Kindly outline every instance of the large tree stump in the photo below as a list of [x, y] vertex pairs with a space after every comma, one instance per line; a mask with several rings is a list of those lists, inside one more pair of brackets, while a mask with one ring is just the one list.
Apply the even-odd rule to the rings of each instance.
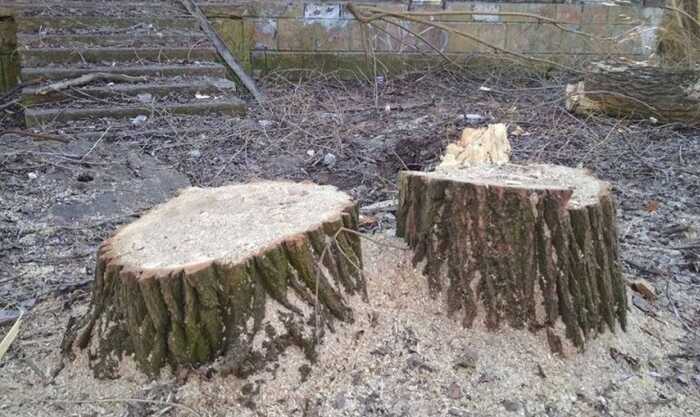
[[603, 113], [616, 117], [635, 118], [653, 118], [661, 122], [680, 122], [691, 125], [700, 124], [700, 71], [692, 70], [669, 69], [650, 66], [626, 64], [607, 64], [599, 63], [592, 66], [590, 71], [585, 74], [583, 80], [575, 84], [571, 84], [566, 87], [566, 109], [580, 114]]
[[398, 235], [405, 238], [414, 252], [414, 263], [422, 263], [432, 293], [443, 298], [449, 314], [459, 315], [467, 328], [481, 323], [489, 329], [496, 329], [506, 324], [514, 328], [526, 328], [535, 331], [545, 328], [552, 351], [562, 352], [561, 328], [574, 345], [582, 349], [585, 340], [608, 328], [614, 330], [617, 324], [625, 329], [627, 298], [619, 264], [614, 200], [606, 183], [597, 180], [584, 170], [544, 165], [522, 166], [508, 164], [500, 166], [478, 166], [432, 172], [402, 172], [400, 178], [400, 196], [398, 214]]
[[92, 367], [98, 377], [114, 377], [116, 368], [122, 355], [131, 355], [147, 374], [155, 375], [168, 364], [174, 368], [202, 364], [222, 356], [222, 369], [244, 377], [274, 359], [289, 345], [298, 345], [310, 360], [314, 360], [314, 348], [326, 328], [332, 328], [333, 320], [352, 321], [352, 313], [345, 296], [354, 294], [366, 297], [359, 236], [346, 230], [356, 230], [359, 210], [347, 195], [330, 186], [284, 182], [258, 182], [212, 189], [189, 188], [174, 199], [153, 209], [135, 222], [121, 229], [99, 249], [91, 307], [74, 342], [80, 348], [87, 348]]

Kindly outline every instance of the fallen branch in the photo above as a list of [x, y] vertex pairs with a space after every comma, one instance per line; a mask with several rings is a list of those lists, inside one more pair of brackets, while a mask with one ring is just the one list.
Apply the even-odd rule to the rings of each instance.
[[219, 54], [223, 59], [227, 65], [236, 75], [241, 81], [246, 88], [254, 97], [258, 103], [262, 103], [264, 98], [262, 94], [258, 89], [255, 82], [244, 70], [237, 61], [231, 52], [213, 28], [194, 0], [179, 0], [190, 14], [197, 19], [201, 28], [213, 44]]
[[566, 110], [581, 114], [602, 113], [618, 117], [645, 119], [651, 118], [663, 123], [680, 122], [689, 125], [697, 125], [700, 118], [700, 71], [692, 70], [680, 70], [649, 66], [612, 62], [614, 63], [595, 63], [580, 82], [566, 86]]
[[7, 129], [0, 131], [0, 137], [9, 134], [13, 134], [21, 136], [26, 136], [31, 137], [34, 141], [54, 141], [66, 144], [69, 143], [69, 140], [59, 136], [39, 133], [18, 129]]
[[73, 87], [85, 85], [97, 81], [118, 81], [125, 82], [144, 81], [148, 79], [145, 77], [138, 77], [121, 74], [105, 73], [99, 72], [84, 75], [73, 79], [60, 81], [38, 89], [33, 92], [34, 95], [45, 95], [49, 93], [59, 91]]

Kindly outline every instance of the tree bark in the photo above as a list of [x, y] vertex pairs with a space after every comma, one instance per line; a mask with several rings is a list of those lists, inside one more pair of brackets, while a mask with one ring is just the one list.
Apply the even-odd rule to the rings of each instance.
[[[358, 208], [347, 196], [331, 187], [319, 187], [311, 184], [274, 183], [265, 182], [210, 190], [190, 189], [164, 205], [155, 209], [105, 242], [99, 249], [92, 300], [89, 312], [73, 330], [69, 329], [67, 346], [86, 349], [95, 375], [101, 378], [118, 377], [118, 364], [124, 355], [132, 355], [139, 367], [150, 376], [157, 376], [162, 368], [168, 365], [175, 369], [203, 364], [219, 359], [217, 365], [222, 372], [245, 376], [253, 373], [275, 359], [290, 345], [297, 345], [311, 362], [315, 357], [315, 347], [326, 329], [332, 329], [334, 321], [349, 322], [354, 317], [345, 297], [358, 294], [366, 299], [366, 289], [361, 270], [362, 264], [361, 248], [358, 236], [345, 230], [356, 230], [358, 223]], [[305, 210], [310, 220], [300, 223], [303, 230], [271, 237], [268, 242], [242, 258], [218, 256], [199, 261], [153, 267], [129, 254], [129, 250], [152, 250], [148, 245], [160, 245], [157, 235], [160, 229], [188, 219], [176, 213], [192, 211], [228, 215], [227, 210], [252, 212], [263, 222], [275, 222], [265, 218], [268, 212], [276, 209], [275, 204], [245, 203], [256, 198], [256, 193], [273, 202], [277, 194], [287, 192], [290, 188], [299, 191], [297, 199], [337, 198], [336, 211], [317, 212], [307, 209], [285, 208], [291, 218]], [[183, 253], [202, 250], [204, 239], [222, 239], [227, 233], [242, 234], [259, 228], [254, 220], [252, 225], [237, 224], [228, 229], [220, 223], [187, 224], [185, 230], [196, 230], [184, 235], [176, 230], [168, 234], [168, 245], [184, 246]], [[222, 205], [223, 209], [212, 208], [207, 201], [222, 194], [240, 194], [241, 204]], [[145, 239], [129, 237], [138, 228]], [[268, 187], [262, 191], [251, 190], [255, 186]], [[165, 218], [152, 221], [161, 214]], [[182, 202], [188, 197], [193, 203]], [[318, 192], [330, 188], [333, 192]], [[158, 247], [167, 252], [170, 247]]]
[[680, 122], [692, 125], [700, 125], [700, 72], [693, 70], [679, 70], [656, 67], [626, 64], [614, 64], [608, 65], [599, 63], [593, 66], [591, 71], [586, 74], [583, 80], [575, 84], [569, 84], [566, 89], [566, 106], [568, 110], [581, 114], [602, 113], [616, 117], [635, 118], [653, 118], [661, 122]]
[[[476, 167], [436, 173], [401, 172], [397, 235], [406, 239], [414, 254], [414, 264], [423, 263], [431, 293], [444, 299], [448, 314], [459, 315], [465, 328], [481, 324], [491, 331], [507, 325], [517, 329], [526, 328], [532, 331], [546, 329], [551, 350], [562, 353], [561, 329], [574, 346], [583, 349], [585, 340], [607, 329], [615, 330], [617, 323], [625, 330], [627, 301], [623, 279], [619, 268], [614, 199], [605, 183], [599, 182], [583, 171], [560, 167], [503, 165], [499, 167]], [[579, 192], [574, 188], [580, 179], [585, 190]], [[540, 181], [530, 179], [538, 176], [546, 178]]]

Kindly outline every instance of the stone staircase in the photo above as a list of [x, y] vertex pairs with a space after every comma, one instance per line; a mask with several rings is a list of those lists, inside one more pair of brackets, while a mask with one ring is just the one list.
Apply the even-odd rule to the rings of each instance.
[[[26, 126], [46, 130], [80, 130], [84, 124], [132, 127], [155, 115], [183, 115], [210, 118], [215, 115], [239, 115], [245, 112], [245, 104], [236, 95], [235, 84], [227, 79], [228, 73], [210, 42], [200, 30], [197, 23], [176, 0], [151, 0], [147, 2], [130, 0], [61, 1], [56, 0], [17, 0], [2, 3], [15, 11], [18, 23], [18, 39], [22, 82], [37, 83], [23, 90]], [[35, 94], [38, 89], [52, 83], [95, 73], [106, 73], [130, 76], [129, 81], [99, 81], [42, 95]], [[197, 120], [189, 120], [189, 125], [198, 126]]]

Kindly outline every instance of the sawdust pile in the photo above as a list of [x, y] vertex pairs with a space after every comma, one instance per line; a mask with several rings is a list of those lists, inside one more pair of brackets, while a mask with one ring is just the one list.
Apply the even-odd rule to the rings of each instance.
[[543, 336], [522, 331], [506, 330], [496, 333], [462, 328], [458, 321], [446, 317], [442, 307], [428, 295], [426, 279], [410, 265], [410, 253], [396, 248], [404, 245], [397, 239], [386, 237], [380, 246], [366, 241], [364, 246], [370, 302], [353, 301], [356, 322], [327, 337], [321, 347], [318, 363], [309, 369], [300, 352], [289, 351], [277, 368], [246, 381], [228, 379], [192, 380], [181, 391], [185, 403], [207, 409], [229, 403], [239, 415], [292, 416], [485, 416], [518, 415], [556, 416], [613, 415], [623, 411], [650, 416], [671, 416], [692, 415], [694, 410], [700, 410], [700, 399], [683, 396], [658, 379], [663, 356], [676, 349], [670, 341], [680, 336], [680, 330], [663, 324], [635, 311], [631, 313], [630, 329], [627, 333], [607, 334], [590, 343], [586, 352], [564, 359], [551, 355]]

